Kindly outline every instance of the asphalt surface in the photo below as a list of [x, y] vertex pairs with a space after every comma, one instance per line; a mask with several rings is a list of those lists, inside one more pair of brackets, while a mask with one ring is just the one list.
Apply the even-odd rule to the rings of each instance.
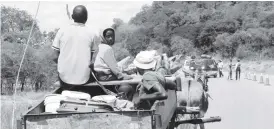
[[274, 77], [270, 77], [270, 82], [271, 86], [266, 86], [263, 84], [259, 84], [259, 82], [246, 79], [242, 76], [240, 81], [233, 78], [235, 80], [227, 80], [227, 74], [226, 72], [225, 77], [221, 78], [213, 78], [209, 80], [209, 92], [213, 100], [209, 99], [209, 107], [208, 111], [206, 115], [207, 117], [212, 116], [220, 116], [223, 120], [220, 122], [212, 123], [208, 123], [205, 125], [206, 129], [274, 129]]

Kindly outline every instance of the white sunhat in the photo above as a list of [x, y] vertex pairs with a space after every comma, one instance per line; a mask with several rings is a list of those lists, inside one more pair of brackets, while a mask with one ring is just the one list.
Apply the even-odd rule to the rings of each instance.
[[151, 69], [156, 67], [156, 64], [157, 62], [155, 58], [156, 54], [156, 51], [154, 50], [150, 51], [142, 51], [139, 53], [137, 55], [133, 62], [134, 65], [139, 68], [144, 69]]

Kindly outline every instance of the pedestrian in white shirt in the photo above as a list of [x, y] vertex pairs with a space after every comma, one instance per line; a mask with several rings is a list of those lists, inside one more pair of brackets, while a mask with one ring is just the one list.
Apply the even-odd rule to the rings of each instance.
[[241, 68], [240, 60], [238, 59], [235, 67], [236, 75], [236, 80], [240, 79], [238, 80], [240, 80], [241, 69], [240, 66]]
[[55, 61], [58, 65], [58, 71], [60, 84], [65, 88], [72, 87], [76, 85], [80, 85], [84, 84], [88, 82], [90, 78], [90, 70], [89, 66], [91, 62], [94, 50], [95, 50], [96, 46], [93, 41], [94, 35], [90, 33], [90, 29], [84, 25], [88, 18], [88, 13], [86, 7], [82, 5], [79, 5], [74, 8], [72, 16], [74, 23], [67, 26], [59, 29], [53, 42], [52, 47], [55, 51]]
[[233, 67], [232, 63], [232, 59], [230, 59], [229, 66], [229, 71], [228, 80], [231, 79], [229, 80], [233, 80], [232, 77], [232, 65]]
[[223, 70], [223, 64], [222, 60], [219, 60], [218, 67], [219, 73], [219, 77], [223, 77], [222, 68]]

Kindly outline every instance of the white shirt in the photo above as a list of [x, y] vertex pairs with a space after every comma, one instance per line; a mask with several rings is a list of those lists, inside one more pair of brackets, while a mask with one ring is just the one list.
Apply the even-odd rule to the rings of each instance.
[[[105, 63], [106, 58], [110, 58], [111, 57], [115, 59], [113, 55], [114, 53], [112, 48], [111, 47], [111, 46], [104, 44], [99, 44], [98, 49], [99, 47], [99, 50], [96, 56], [94, 64], [94, 70], [98, 72], [104, 72], [106, 74], [111, 74], [111, 71], [109, 67], [106, 63], [106, 61]], [[113, 62], [116, 63], [117, 65], [117, 62]]]
[[115, 57], [114, 52], [111, 46], [110, 46], [106, 44], [99, 44], [98, 48], [99, 48], [98, 52], [95, 59], [94, 66], [94, 70], [97, 72], [102, 72], [106, 74], [111, 74], [111, 73], [115, 74], [118, 78], [121, 78], [122, 76], [122, 71], [120, 67], [119, 67]]
[[240, 62], [237, 62], [235, 68], [236, 69], [241, 66]]
[[78, 23], [73, 23], [68, 26], [60, 29], [57, 33], [52, 45], [52, 48], [60, 51], [60, 54], [58, 60], [58, 72], [60, 77], [63, 82], [70, 84], [83, 84], [87, 82], [90, 77], [90, 70], [89, 65], [91, 61], [91, 52], [95, 50], [96, 45], [94, 44], [93, 39], [94, 36], [84, 24]]
[[218, 65], [219, 68], [223, 68], [223, 62], [219, 62]]

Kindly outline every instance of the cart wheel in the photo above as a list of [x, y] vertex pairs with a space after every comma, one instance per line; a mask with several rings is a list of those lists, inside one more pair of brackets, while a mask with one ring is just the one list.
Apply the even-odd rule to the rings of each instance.
[[[199, 106], [201, 110], [200, 114], [196, 115], [190, 114], [183, 114], [182, 117], [178, 118], [181, 120], [194, 118], [198, 118], [203, 117], [208, 108], [208, 101], [204, 91], [204, 79], [200, 79], [202, 80], [189, 80], [189, 82], [185, 84], [183, 80], [182, 86], [182, 90], [181, 92], [177, 92], [177, 96], [179, 93], [178, 100], [182, 100], [177, 103], [181, 106], [186, 106], [195, 107]], [[178, 126], [177, 129], [197, 129], [199, 125], [199, 129], [205, 129], [204, 124], [197, 125], [191, 124], [182, 124]]]
[[169, 129], [175, 129], [175, 123], [176, 115], [176, 111], [173, 115], [173, 116], [170, 122], [169, 123], [168, 127], [166, 128]]
[[[203, 91], [203, 86], [197, 81], [192, 81], [190, 79], [188, 85], [182, 85], [185, 97], [184, 95], [185, 98], [186, 96], [186, 105], [184, 106], [194, 106], [193, 103], [194, 100], [195, 102], [197, 98], [198, 99], [201, 95], [202, 98], [202, 95], [198, 94], [200, 95], [195, 96], [193, 93], [198, 91], [195, 90], [202, 91]], [[197, 129], [198, 125], [190, 124], [182, 124], [178, 126], [177, 129]], [[185, 114], [179, 119], [188, 119], [195, 118], [199, 117], [197, 115], [189, 114]], [[200, 93], [202, 94], [202, 92]]]

